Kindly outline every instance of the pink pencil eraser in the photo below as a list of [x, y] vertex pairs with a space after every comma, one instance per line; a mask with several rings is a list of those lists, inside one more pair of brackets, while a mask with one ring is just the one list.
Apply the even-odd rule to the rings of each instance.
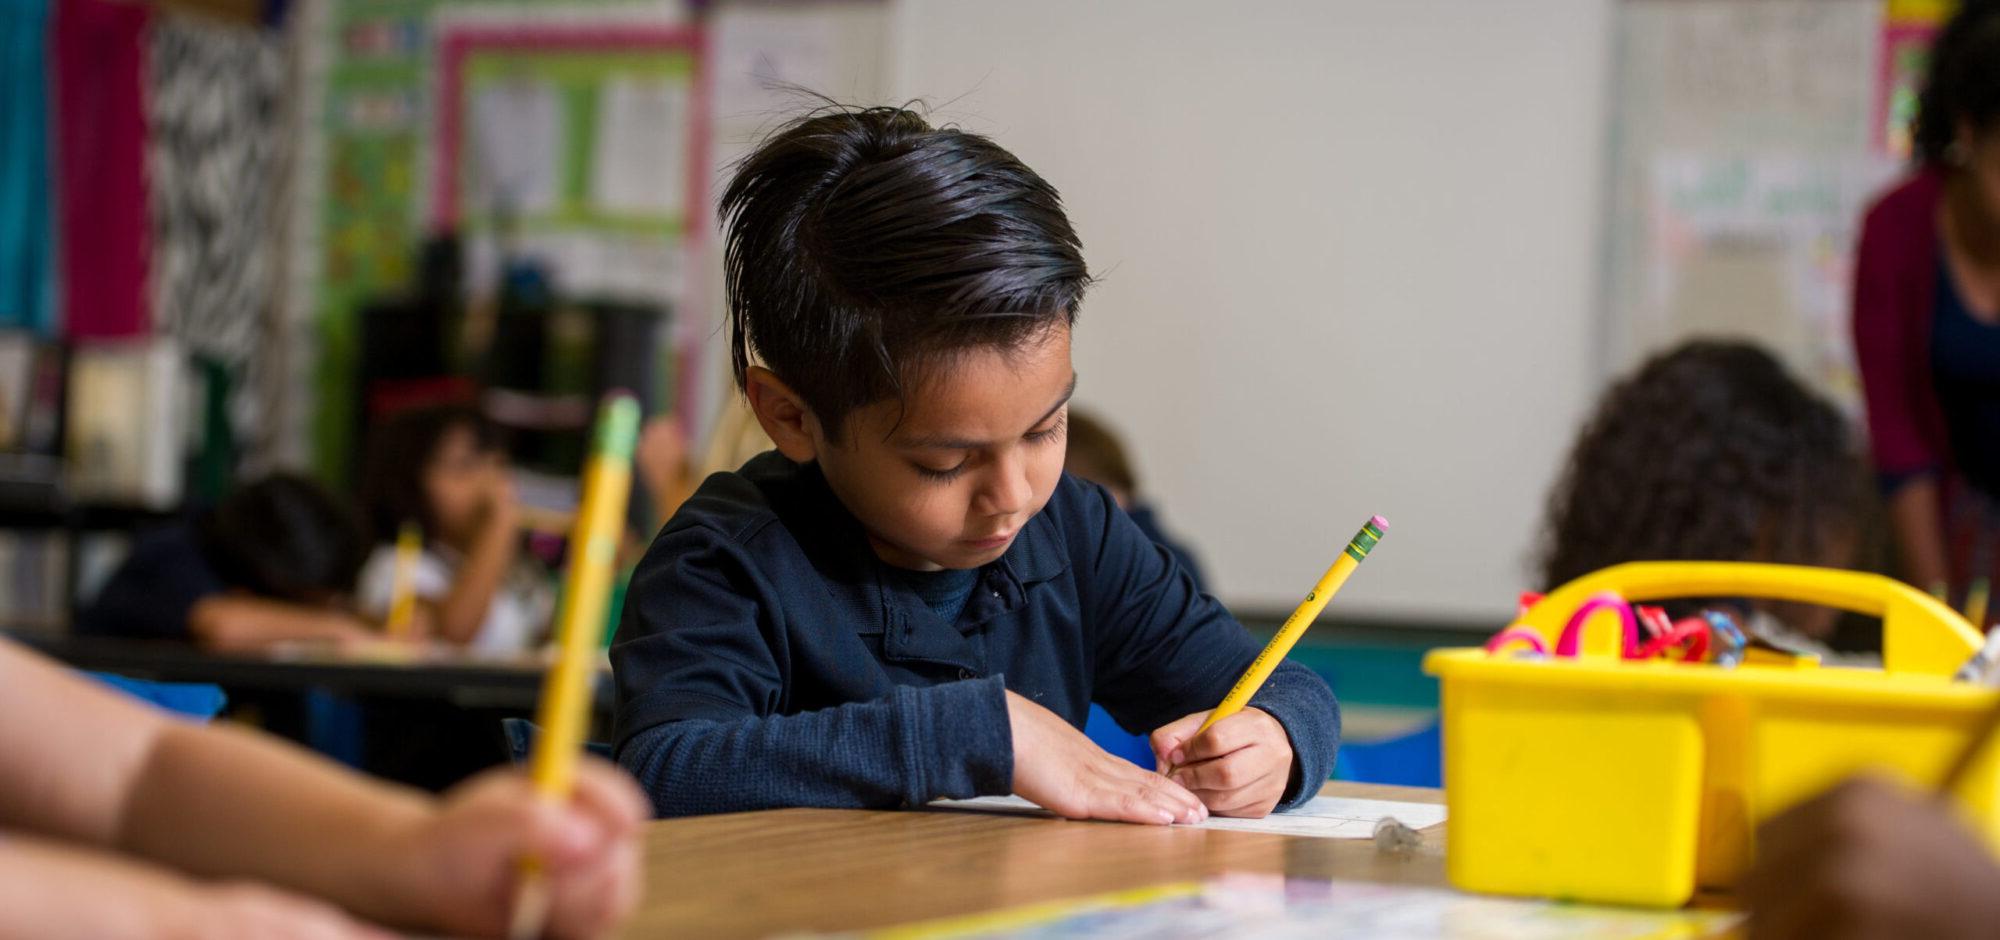
[[1371, 516], [1370, 522], [1377, 530], [1385, 531], [1389, 526], [1388, 521], [1379, 515]]

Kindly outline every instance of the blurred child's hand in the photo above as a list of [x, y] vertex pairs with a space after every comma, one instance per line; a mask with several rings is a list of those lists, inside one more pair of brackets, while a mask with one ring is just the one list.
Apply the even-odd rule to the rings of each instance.
[[1260, 709], [1249, 707], [1216, 723], [1206, 732], [1194, 737], [1209, 712], [1192, 713], [1153, 732], [1150, 739], [1161, 774], [1173, 771], [1173, 779], [1198, 797], [1210, 812], [1218, 815], [1254, 818], [1268, 815], [1283, 796], [1291, 777], [1293, 753], [1288, 735], [1276, 719]]
[[507, 470], [501, 468], [495, 470], [489, 478], [486, 493], [486, 522], [490, 526], [512, 530], [517, 529], [520, 507], [513, 477]]
[[438, 929], [478, 936], [499, 936], [508, 928], [521, 854], [532, 853], [541, 859], [552, 894], [548, 935], [565, 939], [604, 936], [630, 913], [640, 896], [639, 824], [649, 816], [649, 805], [638, 787], [621, 771], [602, 760], [589, 759], [578, 765], [572, 800], [565, 806], [548, 805], [537, 798], [527, 775], [512, 770], [487, 772], [446, 793], [440, 812], [411, 836], [405, 850], [415, 862], [414, 889], [428, 895]]
[[166, 935], [211, 940], [395, 940], [392, 933], [358, 922], [327, 902], [248, 882], [197, 887], [194, 891], [184, 934], [169, 927]]
[[1013, 791], [1062, 817], [1100, 819], [1152, 824], [1198, 823], [1208, 816], [1200, 801], [1179, 785], [1103, 751], [1084, 734], [1047, 709], [1011, 691], [1006, 693], [1014, 753]]
[[1748, 935], [1755, 940], [1774, 938], [1989, 938], [2000, 921], [2000, 863], [1943, 801], [1875, 779], [1856, 778], [1767, 822], [1759, 829], [1756, 865], [1740, 885], [1750, 916]]
[[688, 473], [688, 448], [684, 430], [678, 417], [672, 414], [664, 414], [648, 420], [642, 428], [635, 451], [635, 463], [649, 480], [675, 480]]

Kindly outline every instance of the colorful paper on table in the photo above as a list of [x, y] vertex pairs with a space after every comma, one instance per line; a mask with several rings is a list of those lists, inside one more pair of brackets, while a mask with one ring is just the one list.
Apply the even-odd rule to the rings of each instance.
[[[1272, 814], [1261, 819], [1242, 819], [1214, 817], [1188, 828], [1249, 832], [1319, 838], [1372, 839], [1376, 823], [1391, 816], [1410, 828], [1420, 830], [1444, 823], [1447, 809], [1441, 804], [1320, 796], [1291, 811]], [[929, 806], [940, 809], [1042, 816], [1054, 815], [1036, 804], [1018, 796], [935, 801]]]
[[1612, 938], [1626, 940], [1672, 940], [1719, 936], [1742, 920], [1740, 913], [1715, 911], [1654, 911], [1472, 896], [1443, 889], [1230, 872], [1202, 883], [1176, 883], [848, 935], [880, 940], [938, 940], [987, 937], [1030, 938], [1158, 938], [1347, 938], [1351, 940], [1556, 940]]

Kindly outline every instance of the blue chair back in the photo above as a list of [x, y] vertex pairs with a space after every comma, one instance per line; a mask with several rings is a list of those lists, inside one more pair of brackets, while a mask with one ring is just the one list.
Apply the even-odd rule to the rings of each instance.
[[218, 685], [203, 683], [173, 683], [142, 680], [105, 672], [84, 672], [86, 676], [172, 714], [202, 722], [212, 721], [227, 704], [227, 696]]
[[1368, 743], [1343, 743], [1337, 755], [1334, 778], [1353, 782], [1437, 788], [1441, 785], [1441, 725], [1435, 717], [1422, 728], [1401, 736]]
[[1134, 734], [1124, 729], [1100, 705], [1092, 704], [1085, 729], [1086, 736], [1104, 750], [1112, 755], [1122, 757], [1148, 770], [1155, 770], [1155, 760], [1149, 740], [1146, 736]]

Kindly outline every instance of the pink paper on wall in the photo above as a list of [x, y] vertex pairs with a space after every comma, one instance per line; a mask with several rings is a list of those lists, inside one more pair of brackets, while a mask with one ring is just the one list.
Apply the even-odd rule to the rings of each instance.
[[62, 0], [54, 5], [55, 141], [63, 331], [73, 338], [102, 338], [141, 335], [147, 331], [147, 195], [144, 178], [144, 120], [142, 94], [142, 49], [150, 5], [102, 0]]

